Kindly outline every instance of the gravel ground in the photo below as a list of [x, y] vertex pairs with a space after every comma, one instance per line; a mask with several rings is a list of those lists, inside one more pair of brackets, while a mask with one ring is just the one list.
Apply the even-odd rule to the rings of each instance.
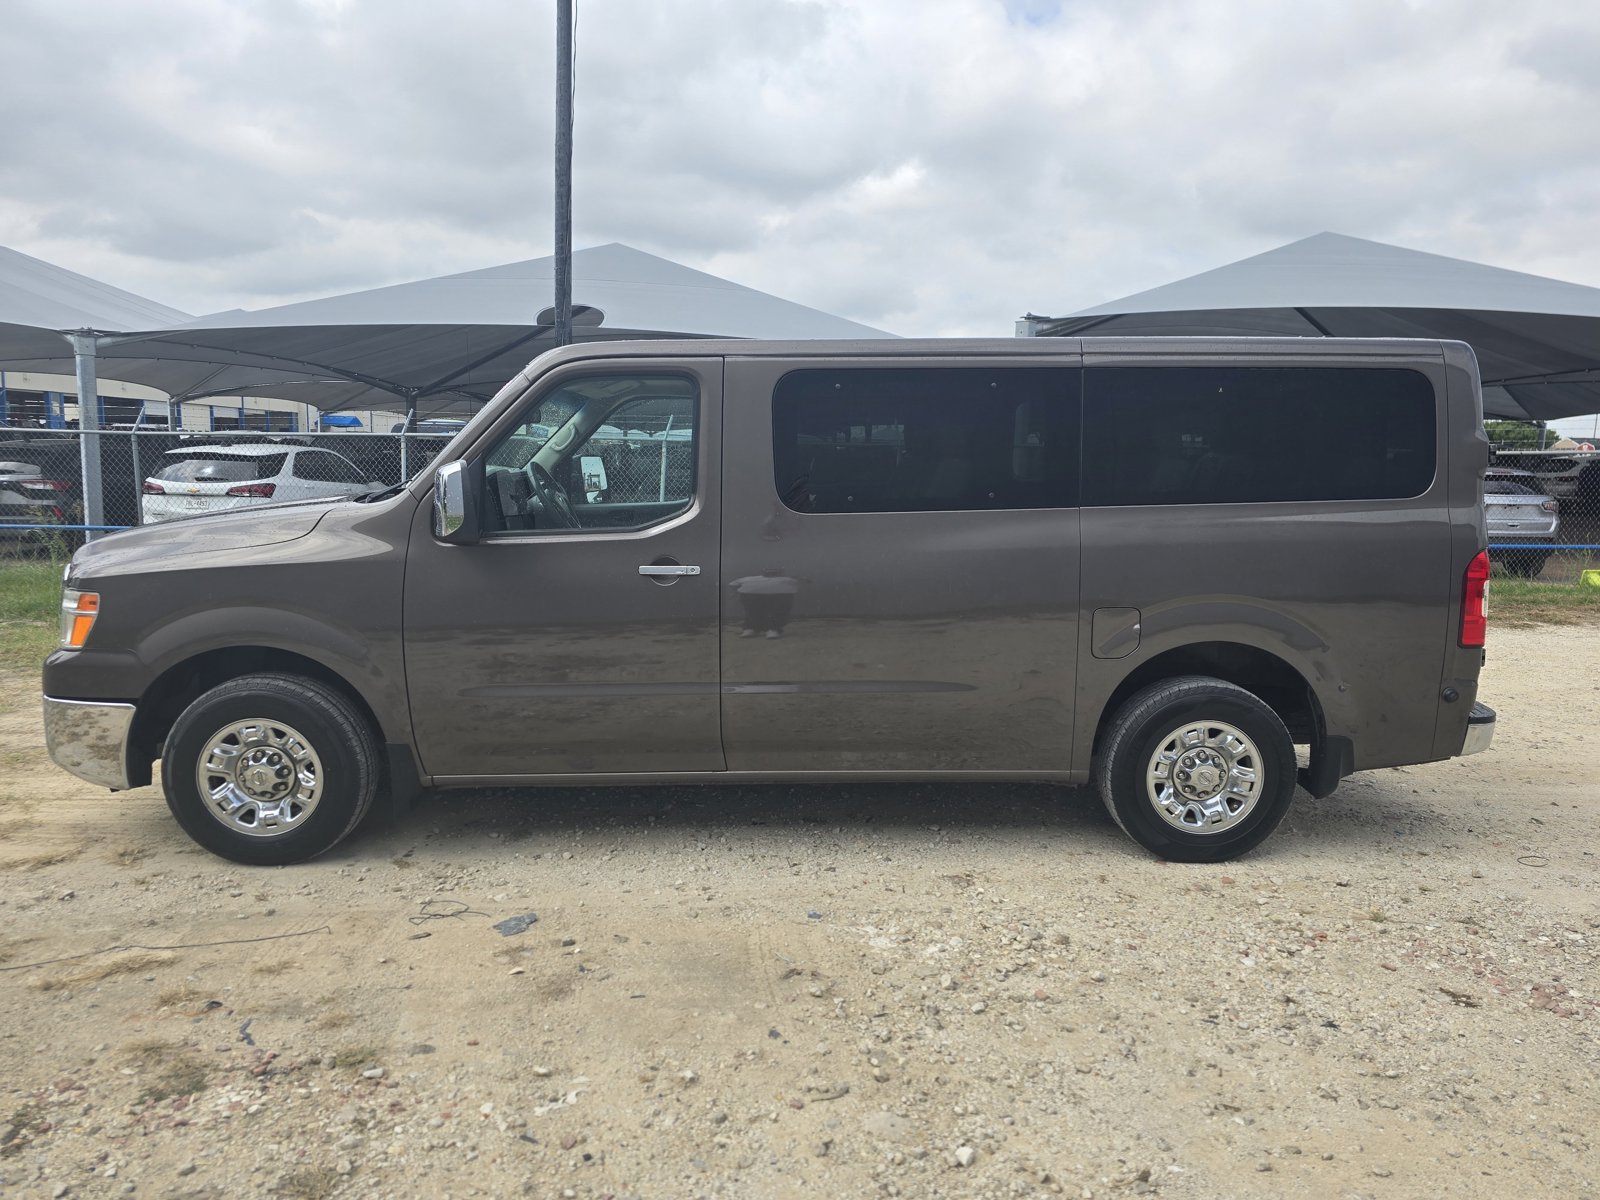
[[1473, 759], [1353, 777], [1328, 801], [1301, 801], [1267, 846], [1242, 862], [1200, 868], [1153, 862], [1115, 830], [1091, 792], [1008, 785], [726, 788], [449, 794], [305, 867], [247, 870], [210, 857], [187, 842], [152, 789], [112, 797], [59, 773], [44, 759], [32, 676], [0, 681], [0, 1196], [1031, 1197], [1479, 1197], [1599, 1195], [1600, 911], [1593, 832], [1600, 817], [1600, 629], [1493, 631], [1484, 697], [1501, 711], [1497, 747]]

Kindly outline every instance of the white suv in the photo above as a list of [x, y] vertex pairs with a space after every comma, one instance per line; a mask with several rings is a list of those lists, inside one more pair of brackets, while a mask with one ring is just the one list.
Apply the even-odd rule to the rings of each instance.
[[167, 453], [165, 465], [142, 483], [141, 519], [146, 524], [243, 507], [298, 500], [355, 496], [385, 486], [368, 478], [344, 456], [319, 448], [274, 444], [177, 449]]

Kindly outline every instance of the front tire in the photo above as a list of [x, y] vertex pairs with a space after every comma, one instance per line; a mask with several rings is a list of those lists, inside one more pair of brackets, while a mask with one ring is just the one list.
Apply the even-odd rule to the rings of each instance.
[[382, 771], [377, 739], [369, 722], [347, 697], [317, 681], [292, 675], [258, 674], [229, 681], [202, 694], [176, 719], [162, 753], [162, 780], [169, 808], [179, 823], [196, 842], [226, 859], [249, 865], [282, 865], [304, 861], [325, 852], [349, 834], [367, 813], [377, 793]]
[[1121, 828], [1146, 849], [1169, 861], [1200, 863], [1225, 861], [1254, 849], [1276, 828], [1287, 812], [1297, 779], [1293, 741], [1279, 716], [1253, 693], [1218, 678], [1187, 676], [1161, 681], [1131, 696], [1114, 716], [1104, 734], [1095, 765], [1095, 780], [1106, 807]]

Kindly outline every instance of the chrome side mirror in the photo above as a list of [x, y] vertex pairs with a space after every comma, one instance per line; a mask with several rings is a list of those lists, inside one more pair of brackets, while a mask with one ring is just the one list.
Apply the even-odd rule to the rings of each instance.
[[477, 489], [472, 486], [472, 475], [465, 462], [457, 461], [443, 465], [436, 473], [433, 490], [433, 532], [438, 539], [455, 544], [469, 544], [478, 540], [480, 532], [477, 508]]

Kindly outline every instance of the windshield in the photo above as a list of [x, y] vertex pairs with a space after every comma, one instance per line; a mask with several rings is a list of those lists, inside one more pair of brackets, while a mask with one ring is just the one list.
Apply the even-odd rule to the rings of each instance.
[[273, 478], [281, 473], [286, 455], [263, 455], [248, 457], [207, 456], [189, 458], [165, 466], [154, 476], [155, 480], [186, 483], [207, 482], [237, 482]]

